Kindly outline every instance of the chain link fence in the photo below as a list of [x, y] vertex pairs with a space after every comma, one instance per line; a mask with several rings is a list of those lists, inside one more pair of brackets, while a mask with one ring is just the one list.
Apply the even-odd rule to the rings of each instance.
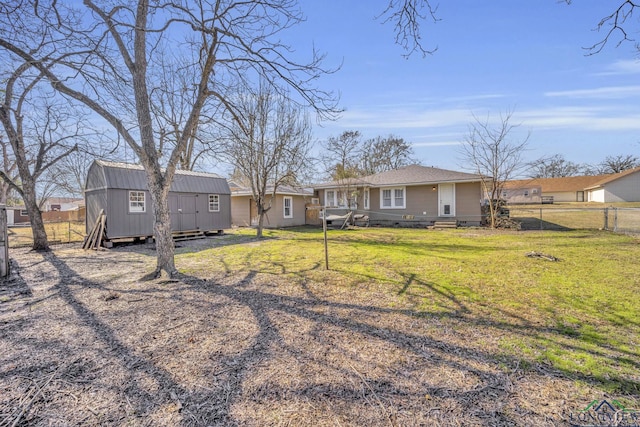
[[[45, 228], [50, 245], [51, 244], [82, 242], [85, 236], [85, 221], [83, 219], [79, 221], [59, 221], [45, 222]], [[31, 226], [27, 225], [11, 225], [8, 229], [8, 237], [9, 247], [27, 247], [33, 245], [33, 236]]]
[[622, 208], [616, 207], [594, 208], [569, 208], [509, 207], [509, 219], [519, 222], [522, 230], [557, 230], [580, 229], [598, 229], [631, 234], [640, 234], [640, 208]]

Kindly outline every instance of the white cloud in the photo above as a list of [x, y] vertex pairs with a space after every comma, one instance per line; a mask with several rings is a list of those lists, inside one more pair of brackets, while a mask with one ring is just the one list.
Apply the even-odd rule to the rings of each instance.
[[606, 71], [595, 74], [598, 76], [622, 75], [635, 74], [640, 74], [640, 61], [636, 60], [618, 60], [606, 68]]
[[562, 91], [548, 92], [544, 93], [545, 96], [550, 97], [582, 98], [614, 99], [618, 99], [636, 97], [640, 95], [640, 86], [613, 86], [611, 87], [605, 87], [589, 89], [585, 89]]
[[586, 130], [601, 131], [605, 130], [610, 131], [619, 131], [640, 130], [640, 113], [636, 112], [626, 112], [611, 107], [607, 108], [603, 107], [557, 107], [555, 108], [524, 111], [518, 114], [517, 119], [522, 121], [523, 125], [533, 129], [574, 128], [582, 131]]
[[412, 143], [411, 145], [414, 147], [429, 147], [448, 146], [455, 146], [460, 145], [463, 143], [459, 141], [437, 141], [435, 142], [428, 142]]

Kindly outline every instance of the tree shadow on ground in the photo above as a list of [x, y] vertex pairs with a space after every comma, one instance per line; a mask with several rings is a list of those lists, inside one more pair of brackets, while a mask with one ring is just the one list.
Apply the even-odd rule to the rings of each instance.
[[[53, 341], [46, 343], [46, 350], [58, 354], [70, 353], [64, 376], [82, 391], [111, 392], [121, 403], [109, 417], [101, 419], [107, 424], [141, 423], [173, 406], [177, 408], [165, 422], [174, 425], [259, 425], [291, 423], [301, 425], [340, 424], [405, 425], [476, 425], [553, 424], [554, 415], [518, 404], [527, 400], [526, 391], [517, 391], [517, 383], [525, 376], [573, 380], [599, 385], [599, 381], [587, 375], [577, 375], [547, 368], [526, 373], [519, 369], [521, 359], [479, 347], [459, 339], [447, 340], [447, 333], [435, 335], [432, 329], [443, 314], [378, 306], [374, 302], [337, 302], [319, 297], [304, 284], [301, 295], [284, 295], [264, 286], [260, 271], [252, 270], [221, 283], [182, 274], [172, 290], [156, 284], [127, 291], [144, 298], [161, 298], [169, 308], [202, 315], [199, 333], [205, 335], [228, 334], [229, 347], [206, 348], [211, 365], [198, 373], [206, 386], [194, 387], [176, 373], [177, 368], [144, 349], [146, 341], [165, 334], [169, 348], [172, 341], [189, 342], [179, 331], [183, 321], [179, 314], [142, 335], [143, 341], [132, 341], [119, 330], [117, 319], [88, 298], [87, 293], [108, 291], [104, 284], [81, 277], [65, 259], [51, 253], [43, 255], [45, 261], [53, 266], [59, 278], [56, 287], [57, 295], [73, 313], [82, 333], [88, 334], [94, 349], [94, 359], [74, 355], [80, 348], [64, 348], [64, 342]], [[527, 324], [519, 326], [467, 315], [464, 321], [479, 328], [490, 326], [528, 336], [546, 331], [544, 327]], [[229, 331], [225, 322], [225, 307], [241, 312], [248, 330]], [[96, 378], [96, 365], [117, 365], [119, 378], [117, 383]], [[470, 310], [452, 295], [435, 292], [452, 304], [451, 316], [457, 318]], [[432, 285], [417, 282], [411, 274], [405, 274], [407, 282], [400, 292], [404, 294], [417, 285], [437, 291]], [[180, 355], [165, 355], [170, 359], [179, 364]], [[168, 328], [169, 320], [179, 323]], [[3, 375], [20, 375], [12, 371]]]

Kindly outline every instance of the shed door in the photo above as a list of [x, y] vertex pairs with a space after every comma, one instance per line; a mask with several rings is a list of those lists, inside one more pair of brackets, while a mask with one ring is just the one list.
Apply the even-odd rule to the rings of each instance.
[[179, 199], [177, 195], [169, 195], [169, 205], [171, 220], [171, 230], [176, 231], [180, 230], [180, 222], [179, 203]]
[[180, 195], [180, 205], [179, 209], [180, 215], [180, 226], [179, 230], [196, 230], [197, 228], [196, 213], [197, 215], [196, 205], [196, 195]]
[[451, 216], [451, 217], [455, 216], [455, 184], [439, 184], [439, 216], [447, 217]]

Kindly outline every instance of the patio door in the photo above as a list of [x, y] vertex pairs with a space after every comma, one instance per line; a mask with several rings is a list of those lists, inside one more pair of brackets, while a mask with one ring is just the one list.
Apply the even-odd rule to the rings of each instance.
[[448, 183], [446, 184], [440, 184], [438, 189], [439, 193], [439, 216], [444, 217], [451, 217], [455, 216], [455, 184]]

